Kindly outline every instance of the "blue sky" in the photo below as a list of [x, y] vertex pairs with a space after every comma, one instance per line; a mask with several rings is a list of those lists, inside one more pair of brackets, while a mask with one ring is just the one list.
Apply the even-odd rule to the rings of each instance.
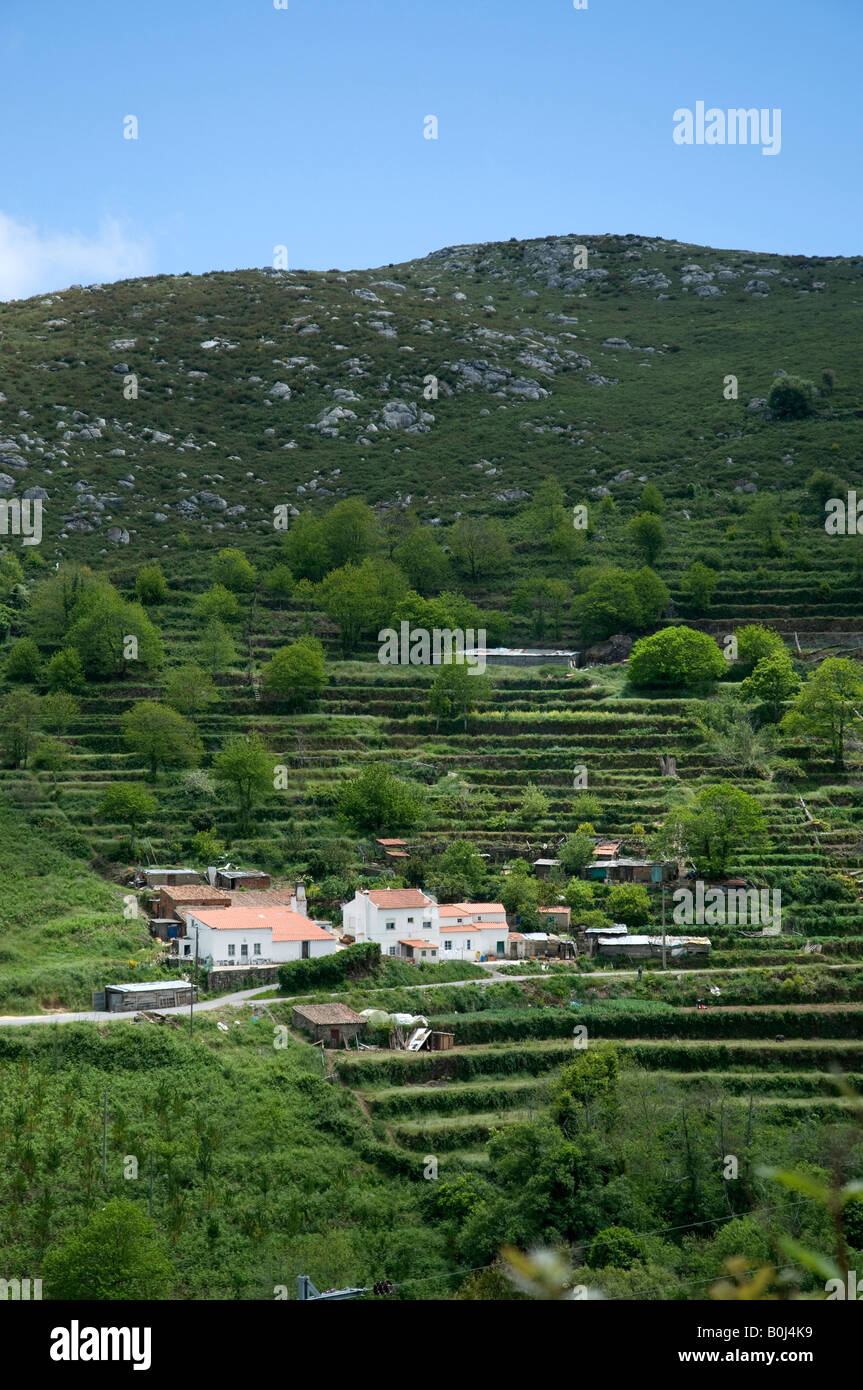
[[[732, 0], [703, 8], [689, 0], [589, 0], [585, 11], [566, 0], [293, 0], [277, 11], [272, 0], [39, 0], [3, 0], [0, 27], [0, 299], [151, 272], [200, 271], [272, 264], [275, 245], [287, 245], [290, 268], [373, 267], [418, 256], [447, 244], [566, 233], [634, 232], [726, 247], [827, 255], [860, 253], [861, 211], [859, 70], [863, 8], [858, 0]], [[714, 107], [781, 108], [782, 148], [771, 158], [755, 146], [678, 146], [672, 140], [673, 112], [702, 100]], [[122, 139], [126, 115], [139, 118], [139, 140]], [[422, 137], [427, 115], [439, 118], [438, 140]]]

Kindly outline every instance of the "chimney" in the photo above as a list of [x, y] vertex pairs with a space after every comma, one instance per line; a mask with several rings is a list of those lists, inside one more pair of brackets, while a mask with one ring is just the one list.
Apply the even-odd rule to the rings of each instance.
[[290, 911], [296, 913], [297, 911], [297, 901], [296, 894], [292, 893], [290, 900]]
[[304, 883], [301, 881], [296, 884], [296, 891], [297, 911], [303, 915], [307, 915], [307, 901]]

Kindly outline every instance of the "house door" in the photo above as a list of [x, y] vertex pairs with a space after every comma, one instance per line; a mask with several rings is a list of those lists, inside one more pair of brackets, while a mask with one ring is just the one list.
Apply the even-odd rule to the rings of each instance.
[[331, 1041], [337, 1043], [340, 1041], [338, 1028], [332, 1028], [330, 1032]]
[[301, 959], [309, 959], [309, 948], [310, 944], [308, 940], [303, 940], [301, 944]]
[[499, 940], [496, 944], [496, 953], [498, 957], [504, 957], [505, 953], [505, 945], [504, 941]]

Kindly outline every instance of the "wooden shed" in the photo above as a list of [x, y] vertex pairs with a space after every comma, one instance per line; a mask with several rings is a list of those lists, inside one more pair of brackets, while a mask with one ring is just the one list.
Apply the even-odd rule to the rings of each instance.
[[153, 982], [141, 982], [107, 985], [104, 992], [105, 999], [104, 1008], [110, 1012], [124, 1012], [160, 1009], [188, 1005], [197, 999], [197, 991], [194, 985], [185, 981], [162, 980]]

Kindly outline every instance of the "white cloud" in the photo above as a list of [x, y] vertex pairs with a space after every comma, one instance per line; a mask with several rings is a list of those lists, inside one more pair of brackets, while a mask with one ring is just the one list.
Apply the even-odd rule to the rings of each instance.
[[74, 283], [89, 284], [148, 275], [153, 271], [152, 247], [146, 237], [131, 235], [118, 220], [106, 218], [102, 221], [96, 234], [88, 237], [79, 233], [51, 233], [17, 222], [0, 211], [0, 301], [29, 297], [34, 294], [61, 290]]

